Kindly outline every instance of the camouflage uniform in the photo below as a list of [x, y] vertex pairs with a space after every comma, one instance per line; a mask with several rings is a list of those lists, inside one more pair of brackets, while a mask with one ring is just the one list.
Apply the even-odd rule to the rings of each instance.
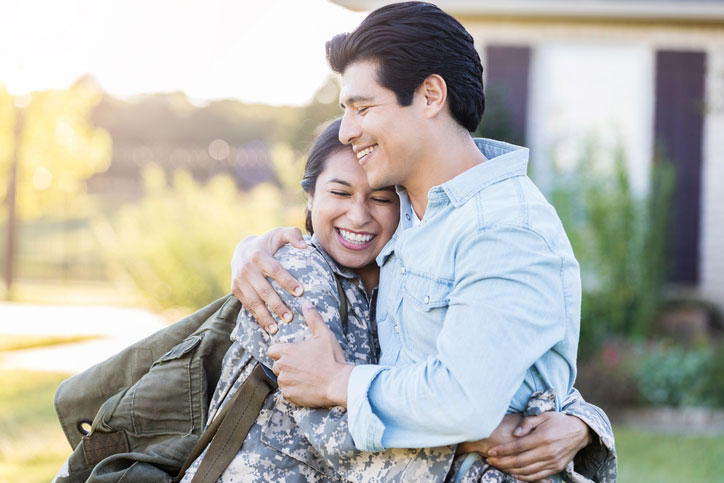
[[[287, 402], [278, 390], [269, 396], [237, 455], [219, 479], [223, 483], [235, 481], [253, 482], [280, 481], [451, 481], [453, 467], [459, 467], [464, 455], [455, 458], [455, 446], [414, 449], [390, 449], [377, 453], [363, 452], [356, 449], [348, 429], [345, 409], [338, 407], [327, 409], [299, 407]], [[348, 361], [357, 364], [376, 364], [379, 352], [374, 315], [370, 313], [371, 304], [359, 279], [353, 271], [340, 267], [322, 249], [316, 237], [312, 237], [309, 248], [303, 251], [286, 245], [274, 255], [282, 264], [304, 287], [304, 298], [313, 302], [315, 306], [340, 343]], [[238, 322], [231, 336], [233, 342], [224, 359], [221, 376], [209, 408], [209, 423], [246, 379], [259, 360], [270, 368], [273, 362], [265, 352], [271, 343], [300, 341], [309, 337], [309, 329], [302, 321], [301, 299], [291, 296], [275, 284], [275, 288], [294, 314], [292, 322], [287, 324], [277, 320], [279, 331], [271, 336], [262, 330], [245, 308], [240, 312]], [[488, 465], [482, 459], [474, 462], [465, 475], [465, 481], [514, 481], [507, 475], [508, 480], [488, 479], [497, 475], [507, 476]], [[334, 274], [339, 277], [348, 302], [348, 320], [343, 328], [339, 314], [339, 301]], [[605, 424], [591, 427], [612, 440], [611, 428], [604, 416]], [[204, 454], [191, 465], [182, 481], [190, 482]], [[589, 407], [576, 393], [576, 403], [584, 410]], [[596, 454], [612, 454], [603, 447]]]

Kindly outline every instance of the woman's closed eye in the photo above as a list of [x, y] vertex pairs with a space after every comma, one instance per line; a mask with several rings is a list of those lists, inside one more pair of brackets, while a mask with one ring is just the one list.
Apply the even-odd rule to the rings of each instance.
[[336, 196], [342, 197], [346, 197], [350, 196], [350, 193], [344, 191], [334, 190], [330, 190], [330, 193]]

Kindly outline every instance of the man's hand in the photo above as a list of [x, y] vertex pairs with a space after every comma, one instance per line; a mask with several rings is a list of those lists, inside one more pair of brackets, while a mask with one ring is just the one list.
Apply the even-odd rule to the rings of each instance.
[[342, 349], [335, 337], [310, 302], [305, 301], [302, 306], [305, 319], [312, 333], [310, 338], [301, 342], [275, 344], [269, 347], [268, 354], [275, 362], [271, 370], [278, 376], [277, 380], [283, 396], [290, 402], [307, 407], [316, 407], [347, 406], [347, 386], [350, 374], [354, 366], [346, 362]]
[[488, 452], [492, 447], [515, 440], [513, 433], [519, 425], [523, 418], [521, 413], [512, 413], [506, 414], [501, 422], [489, 437], [477, 441], [460, 443], [457, 447], [456, 454], [476, 452], [485, 457], [488, 457]]
[[282, 288], [297, 296], [303, 295], [303, 288], [272, 256], [285, 243], [290, 243], [297, 248], [303, 249], [308, 247], [298, 228], [275, 228], [266, 234], [258, 237], [248, 237], [237, 244], [231, 262], [231, 291], [264, 329], [273, 334], [279, 330], [267, 307], [271, 308], [284, 322], [292, 321], [292, 311], [286, 306], [266, 278], [269, 277], [278, 282]]
[[525, 418], [513, 433], [515, 440], [493, 446], [487, 448], [487, 462], [523, 481], [535, 481], [560, 472], [573, 459], [577, 452], [593, 441], [589, 428], [584, 422], [576, 417], [556, 412], [546, 412], [539, 415]]

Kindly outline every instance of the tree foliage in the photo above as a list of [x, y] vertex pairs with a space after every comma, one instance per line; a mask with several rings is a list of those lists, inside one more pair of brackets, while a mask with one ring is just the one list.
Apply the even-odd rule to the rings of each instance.
[[99, 219], [96, 225], [96, 232], [115, 261], [112, 277], [130, 277], [143, 295], [162, 308], [177, 307], [198, 308], [229, 292], [230, 275], [229, 262], [236, 243], [245, 236], [262, 233], [276, 226], [303, 226], [303, 204], [299, 194], [299, 160], [294, 158], [289, 148], [279, 146], [273, 149], [275, 164], [282, 187], [272, 183], [264, 183], [247, 192], [239, 192], [231, 178], [222, 174], [201, 185], [186, 172], [177, 170], [169, 182], [160, 166], [150, 165], [144, 169], [145, 196], [139, 202], [124, 206], [110, 226]]
[[[57, 215], [67, 212], [79, 213], [86, 209], [88, 200], [85, 196], [85, 180], [94, 174], [106, 170], [111, 163], [111, 138], [106, 131], [93, 125], [90, 121], [91, 110], [100, 102], [101, 94], [94, 83], [80, 81], [68, 89], [39, 92], [33, 94], [31, 102], [21, 110], [14, 107], [11, 96], [0, 90], [0, 144], [6, 147], [0, 154], [0, 186], [7, 186], [8, 166], [14, 149], [18, 148], [18, 164], [17, 205], [20, 218], [27, 219]], [[19, 145], [15, 146], [15, 122], [20, 122]], [[3, 191], [3, 200], [7, 194]]]

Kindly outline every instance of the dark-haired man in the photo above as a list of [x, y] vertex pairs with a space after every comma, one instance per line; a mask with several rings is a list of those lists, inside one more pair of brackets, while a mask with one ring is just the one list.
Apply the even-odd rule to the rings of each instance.
[[[533, 392], [552, 389], [559, 410], [575, 379], [581, 290], [578, 265], [557, 214], [526, 175], [529, 150], [493, 140], [474, 140], [470, 135], [481, 119], [484, 108], [482, 67], [471, 36], [456, 20], [431, 4], [411, 2], [386, 6], [372, 12], [353, 33], [338, 35], [326, 45], [330, 66], [343, 77], [340, 99], [344, 114], [339, 140], [352, 146], [371, 186], [397, 185], [401, 203], [401, 220], [397, 232], [376, 260], [381, 267], [376, 316], [382, 353], [379, 365], [350, 366], [329, 356], [334, 338], [320, 337], [300, 343], [273, 346], [270, 350], [285, 398], [305, 406], [345, 406], [348, 410], [350, 431], [359, 450], [376, 451], [391, 447], [429, 447], [476, 440], [489, 436], [507, 412], [523, 412]], [[235, 292], [261, 322], [270, 319], [248, 284]], [[597, 480], [615, 479], [615, 461], [610, 458], [597, 468], [582, 468]], [[529, 466], [524, 474], [528, 481], [551, 473]], [[266, 300], [278, 314], [286, 313], [272, 294]], [[265, 273], [279, 272], [266, 258], [260, 264]], [[296, 285], [284, 274], [275, 276], [285, 288]], [[305, 309], [305, 317], [315, 317], [313, 311]]]

